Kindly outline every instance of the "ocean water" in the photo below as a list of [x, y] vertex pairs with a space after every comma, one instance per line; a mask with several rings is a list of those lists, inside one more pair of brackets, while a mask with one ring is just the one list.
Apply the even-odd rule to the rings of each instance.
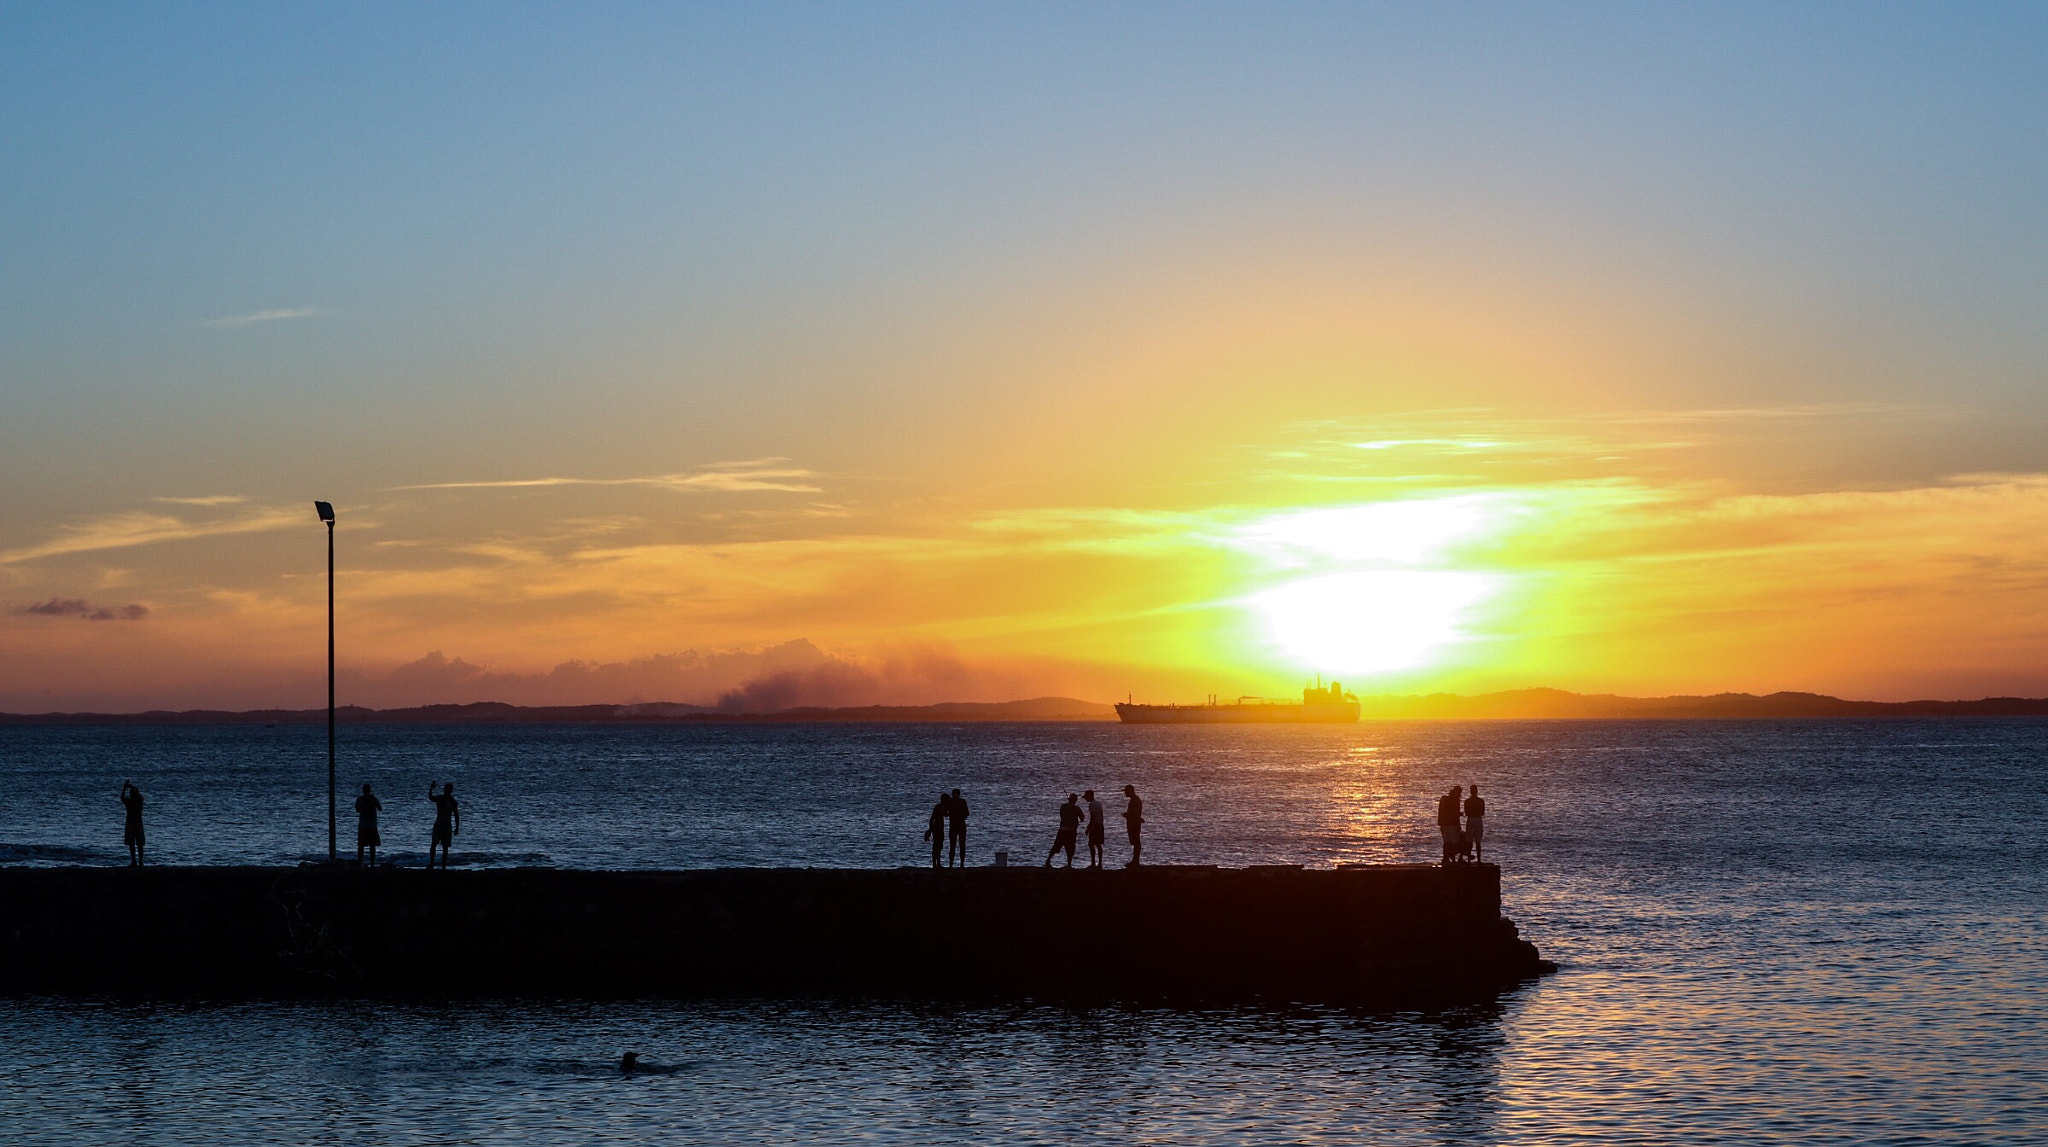
[[[0, 997], [0, 1141], [29, 1144], [1182, 1143], [1548, 1144], [1609, 1143], [2046, 1144], [2048, 1130], [2048, 720], [1907, 721], [1400, 723], [1331, 728], [1148, 728], [1111, 725], [343, 727], [343, 846], [353, 851], [352, 793], [368, 780], [383, 798], [389, 858], [418, 864], [431, 820], [426, 782], [452, 779], [465, 810], [455, 863], [609, 868], [923, 864], [923, 818], [940, 787], [960, 786], [971, 804], [973, 859], [1040, 860], [1065, 792], [1136, 785], [1147, 800], [1147, 860], [1164, 864], [1433, 860], [1433, 796], [1476, 780], [1489, 800], [1488, 857], [1502, 864], [1506, 910], [1563, 970], [1481, 1004], [1435, 1013], [1374, 1014], [1305, 1006], [1214, 1010], [939, 1007], [884, 1002], [182, 1001]], [[0, 728], [0, 864], [122, 864], [120, 781], [146, 791], [153, 862], [278, 864], [325, 853], [324, 729], [169, 727]], [[1077, 875], [1075, 927], [1045, 940], [1045, 959], [1086, 961], [1090, 905]], [[611, 1065], [628, 1048], [675, 1071], [622, 1078]]]

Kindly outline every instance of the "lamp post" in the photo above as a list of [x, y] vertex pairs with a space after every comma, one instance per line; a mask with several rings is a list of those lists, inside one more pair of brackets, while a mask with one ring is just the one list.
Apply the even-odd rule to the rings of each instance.
[[327, 649], [328, 675], [328, 709], [327, 732], [328, 762], [328, 841], [329, 863], [338, 861], [337, 844], [335, 661], [334, 596], [334, 528], [336, 519], [332, 504], [317, 500], [314, 504], [319, 518], [327, 525], [328, 619]]

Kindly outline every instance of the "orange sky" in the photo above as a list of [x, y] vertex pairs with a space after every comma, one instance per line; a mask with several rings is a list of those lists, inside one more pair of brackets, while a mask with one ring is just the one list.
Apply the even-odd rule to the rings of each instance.
[[[1920, 420], [1921, 412], [1816, 408], [1515, 420], [1470, 411], [1293, 425], [1260, 448], [1229, 442], [1201, 455], [1203, 475], [1127, 488], [1122, 504], [1012, 504], [1006, 490], [894, 490], [887, 476], [831, 475], [786, 459], [726, 464], [668, 474], [376, 490], [340, 498], [343, 700], [382, 705], [450, 700], [712, 702], [749, 684], [774, 703], [914, 702], [1066, 693], [1090, 698], [1284, 692], [1309, 673], [1338, 675], [1359, 692], [1480, 691], [1537, 684], [1639, 694], [1792, 688], [1876, 698], [2048, 691], [2033, 667], [2048, 642], [2039, 578], [2048, 561], [2048, 476], [1984, 474], [1873, 488], [1814, 488], [1795, 471], [1770, 488], [1713, 475], [1771, 438], [1871, 432], [1865, 423]], [[320, 684], [323, 537], [309, 505], [223, 494], [81, 517], [0, 557], [11, 587], [4, 688], [10, 708], [315, 704]], [[146, 617], [94, 617], [138, 604]]]

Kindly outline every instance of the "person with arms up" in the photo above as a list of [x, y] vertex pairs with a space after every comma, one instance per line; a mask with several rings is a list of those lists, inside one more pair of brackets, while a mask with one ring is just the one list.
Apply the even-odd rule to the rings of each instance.
[[1462, 847], [1462, 833], [1460, 824], [1461, 802], [1461, 788], [1455, 786], [1438, 800], [1438, 822], [1442, 839], [1442, 863], [1447, 864], [1453, 863]]
[[1478, 787], [1474, 784], [1463, 804], [1465, 820], [1465, 831], [1464, 838], [1471, 852], [1472, 860], [1483, 862], [1483, 843], [1486, 802], [1480, 797]]
[[375, 865], [375, 853], [381, 842], [378, 823], [378, 815], [381, 811], [381, 803], [374, 794], [369, 783], [362, 785], [362, 794], [354, 801], [354, 809], [358, 813], [357, 862], [364, 865], [365, 849], [368, 853], [368, 862], [371, 867]]
[[140, 789], [125, 779], [120, 791], [120, 799], [125, 808], [124, 843], [130, 855], [129, 867], [141, 867], [144, 863], [144, 850], [145, 836], [143, 824], [144, 797]]
[[1077, 834], [1083, 815], [1076, 795], [1070, 793], [1059, 809], [1059, 828], [1054, 842], [1044, 863], [1044, 867], [1051, 867], [1053, 857], [1063, 849], [1067, 855], [1066, 868], [1072, 868], [1075, 856]]
[[947, 813], [948, 825], [948, 842], [947, 853], [949, 865], [964, 866], [966, 861], [968, 807], [959, 789], [955, 787], [950, 794], [950, 806]]
[[1123, 793], [1128, 799], [1127, 806], [1122, 815], [1127, 825], [1127, 835], [1132, 851], [1131, 859], [1127, 862], [1126, 867], [1137, 867], [1141, 865], [1142, 849], [1143, 803], [1132, 784], [1123, 787]]
[[1098, 869], [1102, 867], [1105, 837], [1104, 810], [1093, 789], [1083, 793], [1088, 815], [1087, 826], [1087, 837], [1090, 856], [1089, 868]]
[[433, 783], [429, 784], [429, 799], [437, 808], [431, 836], [428, 864], [429, 869], [434, 868], [434, 849], [438, 846], [441, 851], [441, 867], [445, 870], [449, 862], [449, 853], [452, 846], [452, 836], [460, 833], [460, 814], [452, 783], [444, 784], [441, 794], [435, 795]]
[[922, 838], [931, 844], [931, 867], [935, 869], [942, 867], [941, 860], [946, 845], [947, 833], [947, 816], [950, 806], [950, 797], [943, 791], [929, 813], [928, 826]]

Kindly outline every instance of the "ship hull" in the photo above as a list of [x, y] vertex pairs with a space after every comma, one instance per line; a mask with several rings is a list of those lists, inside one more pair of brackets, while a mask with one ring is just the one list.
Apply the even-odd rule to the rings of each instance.
[[1312, 723], [1356, 723], [1361, 709], [1356, 701], [1305, 704], [1273, 703], [1196, 705], [1186, 706], [1119, 703], [1115, 707], [1120, 721], [1133, 724]]

